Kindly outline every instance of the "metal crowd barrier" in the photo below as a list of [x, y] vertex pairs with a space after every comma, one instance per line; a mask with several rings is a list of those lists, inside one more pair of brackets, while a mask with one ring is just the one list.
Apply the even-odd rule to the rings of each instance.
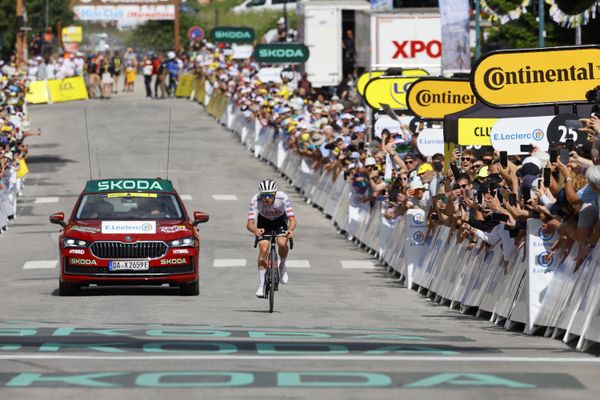
[[[516, 248], [506, 234], [498, 243], [486, 246], [479, 244], [468, 252], [466, 243], [457, 243], [457, 236], [446, 226], [435, 227], [431, 233], [426, 231], [423, 212], [410, 210], [406, 215], [393, 220], [385, 219], [380, 201], [373, 206], [360, 202], [360, 197], [342, 175], [335, 177], [331, 172], [315, 171], [310, 168], [310, 161], [295, 153], [287, 152], [284, 138], [280, 137], [272, 127], [263, 127], [259, 122], [246, 118], [230, 101], [223, 114], [214, 117], [239, 136], [242, 143], [257, 157], [269, 162], [303, 194], [308, 202], [321, 209], [339, 230], [355, 239], [359, 244], [377, 256], [380, 261], [398, 273], [407, 286], [442, 303], [465, 312], [470, 311], [508, 329], [522, 326], [525, 334], [541, 333], [548, 337], [561, 338], [565, 342], [577, 339], [576, 349], [583, 350], [600, 341], [600, 268], [594, 268], [600, 260], [600, 251], [597, 247], [579, 269], [574, 273], [576, 246], [565, 259], [552, 261], [554, 265], [541, 280], [528, 268], [529, 236], [523, 248]], [[539, 228], [539, 220], [528, 220], [532, 232]]]

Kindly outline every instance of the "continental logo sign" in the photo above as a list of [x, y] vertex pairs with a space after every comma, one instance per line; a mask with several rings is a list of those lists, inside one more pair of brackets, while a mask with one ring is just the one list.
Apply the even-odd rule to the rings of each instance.
[[467, 109], [476, 103], [476, 98], [472, 91], [468, 80], [436, 78], [425, 77], [418, 80], [411, 85], [407, 94], [407, 104], [409, 109], [416, 115], [425, 119], [442, 119], [447, 115]]
[[490, 136], [494, 125], [498, 120], [497, 118], [458, 118], [458, 144], [464, 146], [491, 146], [492, 144]]
[[404, 110], [408, 109], [406, 99], [406, 95], [409, 88], [420, 77], [379, 77], [368, 82], [365, 88], [364, 98], [369, 106], [376, 109], [382, 109], [386, 105], [395, 110]]
[[586, 102], [585, 93], [600, 84], [600, 46], [580, 46], [578, 47], [564, 47], [493, 52], [481, 59], [476, 66], [471, 78], [471, 83], [473, 91], [482, 102], [495, 107], [505, 107], [521, 105], [552, 104]]
[[[362, 74], [357, 80], [357, 89], [358, 93], [364, 97], [364, 91], [366, 86], [370, 80], [380, 77], [385, 75], [386, 71], [370, 71]], [[401, 76], [411, 76], [409, 77], [418, 76], [427, 76], [428, 72], [425, 70], [417, 68], [416, 69], [410, 68], [412, 69], [403, 69]]]

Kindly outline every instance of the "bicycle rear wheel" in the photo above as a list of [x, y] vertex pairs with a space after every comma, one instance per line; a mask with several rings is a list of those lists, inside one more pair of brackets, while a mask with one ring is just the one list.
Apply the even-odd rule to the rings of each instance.
[[269, 258], [269, 269], [268, 271], [270, 283], [269, 288], [269, 312], [272, 313], [274, 308], [275, 284], [276, 257], [275, 251], [271, 251]]

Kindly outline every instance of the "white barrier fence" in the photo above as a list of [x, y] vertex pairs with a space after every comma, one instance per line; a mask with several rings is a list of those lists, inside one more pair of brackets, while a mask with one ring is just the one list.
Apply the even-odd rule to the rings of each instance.
[[568, 256], [552, 255], [547, 251], [557, 238], [543, 235], [540, 220], [529, 220], [527, 224], [527, 239], [523, 248], [516, 248], [507, 231], [499, 229], [499, 240], [488, 246], [480, 245], [469, 251], [464, 243], [458, 244], [456, 236], [447, 226], [439, 226], [432, 232], [427, 232], [423, 211], [411, 210], [403, 217], [388, 221], [383, 215], [382, 204], [378, 202], [372, 207], [367, 203], [362, 203], [342, 174], [336, 178], [331, 173], [314, 171], [310, 167], [309, 160], [286, 150], [286, 143], [272, 127], [263, 127], [257, 120], [249, 120], [230, 103], [219, 122], [239, 135], [241, 141], [250, 152], [272, 164], [302, 192], [308, 202], [320, 208], [339, 229], [352, 236], [378, 256], [380, 260], [400, 274], [409, 288], [415, 287], [440, 302], [448, 302], [450, 307], [476, 311], [478, 317], [488, 316], [491, 321], [511, 330], [520, 323], [528, 335], [537, 332], [567, 341], [578, 338], [576, 348], [584, 351], [594, 344], [600, 342], [600, 268], [595, 268], [600, 260], [600, 252], [597, 247], [575, 273], [576, 245]]

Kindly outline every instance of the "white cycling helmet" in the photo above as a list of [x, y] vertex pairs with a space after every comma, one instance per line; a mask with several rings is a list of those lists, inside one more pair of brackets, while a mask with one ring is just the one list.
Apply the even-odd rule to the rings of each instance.
[[258, 187], [260, 193], [268, 193], [277, 192], [278, 188], [276, 182], [270, 179], [266, 179], [261, 181]]

